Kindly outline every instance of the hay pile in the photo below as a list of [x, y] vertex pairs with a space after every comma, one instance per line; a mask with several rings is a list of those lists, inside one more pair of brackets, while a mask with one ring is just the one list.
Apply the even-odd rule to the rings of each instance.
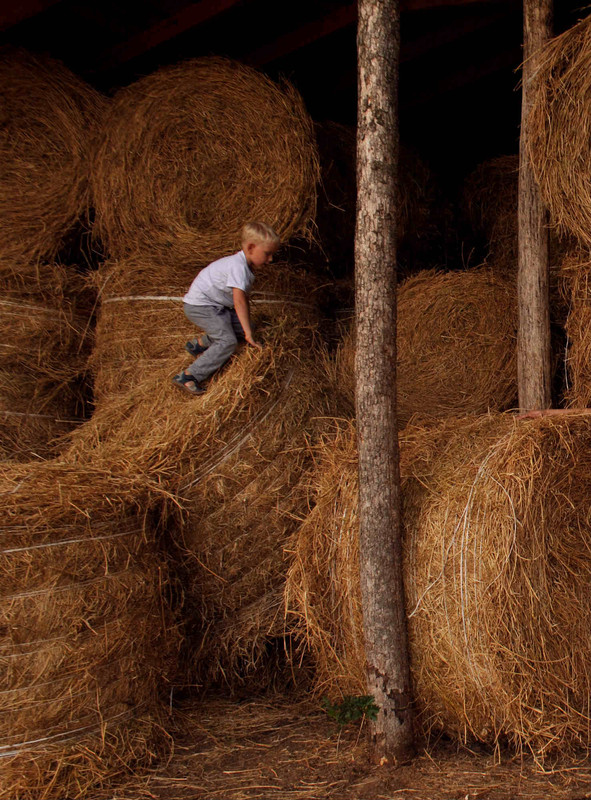
[[0, 660], [3, 671], [0, 724], [0, 796], [7, 798], [83, 797], [88, 788], [110, 782], [161, 755], [168, 747], [162, 728], [161, 694], [166, 685], [162, 677], [173, 678], [172, 658], [178, 639], [167, 610], [167, 568], [156, 543], [155, 532], [145, 510], [150, 489], [143, 481], [113, 477], [108, 470], [91, 467], [74, 469], [56, 460], [45, 464], [3, 465], [0, 476], [1, 518], [1, 589]]
[[0, 310], [1, 345], [0, 350], [0, 457], [20, 460], [49, 457], [55, 453], [54, 440], [71, 429], [85, 413], [84, 359], [87, 355], [86, 332], [91, 323], [91, 303], [76, 266], [64, 267], [58, 261], [82, 229], [88, 226], [90, 201], [89, 178], [93, 142], [108, 101], [54, 59], [30, 55], [26, 51], [5, 47], [0, 50]]
[[80, 422], [85, 408], [84, 377], [89, 346], [90, 310], [88, 293], [80, 276], [56, 264], [36, 266], [36, 277], [28, 276], [23, 280], [14, 276], [5, 278], [0, 298], [0, 439], [0, 452], [5, 459], [22, 460], [48, 457], [55, 453], [53, 441]]
[[103, 239], [111, 256], [122, 259], [136, 252], [194, 270], [238, 247], [237, 235], [242, 223], [250, 219], [264, 219], [285, 239], [297, 232], [307, 232], [315, 211], [318, 168], [312, 123], [297, 92], [287, 83], [280, 87], [256, 70], [222, 58], [200, 58], [163, 68], [118, 92], [105, 122], [92, 177], [96, 211], [95, 232]]
[[[490, 409], [504, 410], [513, 407], [517, 397], [516, 362], [517, 312], [515, 291], [510, 283], [484, 267], [460, 272], [438, 273], [432, 270], [421, 272], [400, 284], [397, 297], [397, 394], [399, 427], [403, 428], [414, 413], [448, 416], [469, 413], [484, 413]], [[354, 340], [351, 334], [344, 339], [337, 358], [337, 389], [343, 392], [351, 408], [354, 398]]]
[[0, 245], [1, 275], [7, 267], [13, 272], [33, 274], [38, 261], [53, 261], [76, 224], [88, 224], [89, 192], [89, 155], [96, 130], [105, 110], [107, 100], [68, 70], [61, 62], [5, 47], [0, 50]]
[[591, 242], [591, 149], [589, 145], [589, 125], [591, 118], [589, 101], [591, 45], [591, 17], [588, 17], [559, 36], [549, 41], [537, 55], [536, 72], [532, 80], [531, 95], [532, 105], [528, 122], [529, 137], [526, 143], [534, 174], [554, 223], [560, 232], [573, 234], [583, 245]]
[[[158, 483], [172, 498], [161, 510], [173, 548], [184, 594], [183, 616], [190, 621], [188, 638], [191, 679], [208, 680], [235, 672], [238, 677], [256, 670], [269, 640], [284, 632], [281, 599], [285, 570], [285, 551], [300, 519], [307, 511], [307, 495], [302, 486], [311, 463], [307, 439], [316, 437], [320, 423], [315, 419], [334, 412], [334, 401], [321, 364], [325, 354], [318, 338], [319, 313], [314, 298], [317, 280], [304, 271], [275, 264], [258, 273], [250, 304], [256, 332], [265, 344], [263, 351], [244, 346], [218, 375], [212, 376], [206, 394], [198, 398], [187, 397], [170, 384], [173, 375], [192, 361], [183, 346], [197, 331], [183, 316], [179, 283], [166, 284], [159, 264], [138, 257], [110, 263], [103, 280], [93, 356], [97, 407], [91, 420], [74, 433], [63, 458], [73, 464], [102, 464], [118, 474], [134, 473]], [[123, 293], [137, 274], [149, 295], [132, 297]]]
[[[404, 568], [413, 678], [419, 718], [424, 730], [442, 730], [461, 740], [508, 741], [518, 748], [528, 748], [540, 756], [571, 746], [589, 746], [590, 616], [588, 600], [591, 571], [588, 548], [591, 432], [588, 415], [523, 420], [498, 415], [442, 421], [431, 426], [407, 428], [401, 443], [404, 538]], [[354, 432], [351, 426], [326, 443], [317, 474], [317, 504], [300, 531], [295, 562], [288, 579], [287, 608], [299, 617], [302, 635], [312, 649], [318, 665], [317, 692], [364, 694], [364, 664], [357, 565], [357, 498]]]

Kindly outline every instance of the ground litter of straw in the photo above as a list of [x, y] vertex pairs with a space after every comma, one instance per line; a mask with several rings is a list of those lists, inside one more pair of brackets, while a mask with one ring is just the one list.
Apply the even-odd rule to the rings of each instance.
[[[545, 767], [545, 772], [531, 760], [515, 758], [508, 752], [493, 753], [484, 749], [472, 750], [441, 741], [419, 749], [413, 763], [396, 769], [371, 765], [365, 727], [360, 731], [358, 724], [345, 727], [340, 733], [337, 725], [315, 706], [276, 696], [239, 702], [215, 698], [181, 703], [175, 713], [179, 729], [175, 737], [175, 753], [168, 764], [148, 774], [131, 779], [116, 791], [108, 794], [109, 800], [280, 800], [354, 800], [477, 800], [543, 800], [550, 797], [562, 800], [580, 800], [591, 797], [591, 761], [584, 758], [564, 760]], [[94, 800], [106, 800], [107, 795], [99, 794]]]

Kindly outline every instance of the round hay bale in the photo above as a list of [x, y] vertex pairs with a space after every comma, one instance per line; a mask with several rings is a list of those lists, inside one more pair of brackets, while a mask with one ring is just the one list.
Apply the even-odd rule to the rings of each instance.
[[136, 252], [159, 259], [163, 267], [168, 264], [189, 267], [203, 266], [239, 246], [237, 220], [264, 219], [286, 240], [294, 233], [306, 233], [315, 214], [318, 167], [312, 124], [298, 93], [289, 84], [277, 85], [260, 72], [232, 61], [214, 57], [194, 59], [160, 70], [117, 92], [102, 131], [102, 137], [93, 167], [92, 183], [97, 212], [95, 229], [112, 257], [121, 258]]
[[[404, 427], [414, 413], [421, 413], [442, 417], [468, 413], [484, 413], [490, 409], [503, 410], [513, 407], [517, 397], [516, 364], [517, 311], [515, 291], [510, 283], [483, 267], [460, 272], [439, 273], [431, 270], [419, 273], [400, 284], [397, 295], [397, 395], [399, 428]], [[351, 334], [344, 339], [337, 355], [338, 390], [343, 393], [351, 409], [354, 401], [354, 340]]]
[[526, 129], [529, 133], [526, 145], [536, 180], [553, 221], [560, 232], [573, 234], [583, 245], [591, 243], [591, 153], [589, 127], [591, 118], [589, 102], [591, 83], [589, 60], [591, 49], [591, 17], [587, 17], [567, 31], [546, 43], [536, 55], [536, 70], [531, 83], [531, 109]]
[[54, 453], [54, 441], [83, 419], [85, 406], [84, 377], [89, 350], [89, 329], [91, 325], [88, 292], [81, 277], [56, 264], [41, 264], [36, 266], [36, 277], [5, 279], [0, 297], [0, 375], [0, 450], [4, 457], [14, 460], [27, 460], [32, 457], [47, 457]]
[[34, 273], [36, 261], [55, 259], [67, 236], [80, 221], [88, 224], [87, 216], [90, 203], [89, 186], [89, 155], [96, 129], [106, 107], [107, 100], [72, 73], [60, 62], [47, 57], [34, 56], [24, 51], [5, 47], [0, 49], [0, 257], [2, 271]]
[[162, 698], [169, 691], [165, 678], [172, 678], [177, 635], [167, 605], [167, 573], [146, 510], [149, 493], [144, 481], [112, 477], [108, 471], [94, 467], [73, 468], [56, 460], [45, 464], [3, 465], [0, 476], [2, 507], [0, 538], [1, 585], [0, 660], [4, 676], [0, 696], [0, 797], [24, 799], [82, 797], [90, 790], [112, 785], [141, 765], [149, 764], [168, 749]]
[[[413, 681], [419, 721], [424, 731], [442, 731], [463, 741], [509, 742], [519, 749], [529, 749], [541, 756], [579, 744], [588, 748], [591, 713], [589, 692], [591, 639], [588, 597], [591, 571], [588, 543], [591, 440], [591, 420], [587, 414], [530, 420], [498, 415], [440, 421], [427, 427], [408, 427], [401, 441], [401, 461], [404, 540], [404, 573]], [[287, 613], [299, 616], [302, 640], [313, 650], [318, 667], [317, 692], [365, 694], [365, 660], [362, 635], [358, 567], [357, 474], [354, 430], [351, 425], [325, 444], [316, 479], [316, 505], [300, 531], [287, 586]]]

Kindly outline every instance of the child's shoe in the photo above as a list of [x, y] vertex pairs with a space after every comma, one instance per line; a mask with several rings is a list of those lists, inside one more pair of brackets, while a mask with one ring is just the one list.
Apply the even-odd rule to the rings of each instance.
[[[182, 371], [172, 379], [173, 384], [179, 388], [193, 395], [199, 395], [205, 393], [205, 388], [200, 384], [196, 380], [193, 376], [189, 375]], [[192, 383], [192, 386], [188, 385]]]
[[207, 348], [201, 345], [198, 339], [193, 341], [187, 341], [185, 345], [185, 349], [195, 358], [205, 352]]

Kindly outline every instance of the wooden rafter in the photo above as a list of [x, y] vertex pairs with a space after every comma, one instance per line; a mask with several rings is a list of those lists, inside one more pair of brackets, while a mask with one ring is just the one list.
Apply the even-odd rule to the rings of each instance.
[[21, 0], [18, 2], [8, 2], [0, 3], [0, 31], [4, 31], [11, 27], [44, 11], [48, 8], [56, 4], [59, 0]]
[[96, 65], [96, 71], [107, 70], [124, 64], [158, 46], [232, 8], [244, 0], [198, 0], [200, 1], [186, 6], [174, 15], [131, 37], [124, 42], [108, 50]]
[[[129, 38], [129, 39], [106, 52], [96, 66], [96, 72], [105, 71], [120, 66], [187, 31], [229, 10], [234, 6], [247, 0], [200, 0], [186, 6], [174, 15]], [[357, 2], [349, 2], [320, 18], [313, 20], [248, 54], [247, 61], [256, 66], [262, 66], [282, 57], [355, 23], [357, 19]], [[485, 2], [490, 5], [491, 0], [401, 0], [402, 11], [412, 12], [437, 8], [467, 6]], [[498, 4], [506, 4], [516, 0], [493, 0]], [[54, 2], [57, 0], [30, 0], [34, 2]]]

